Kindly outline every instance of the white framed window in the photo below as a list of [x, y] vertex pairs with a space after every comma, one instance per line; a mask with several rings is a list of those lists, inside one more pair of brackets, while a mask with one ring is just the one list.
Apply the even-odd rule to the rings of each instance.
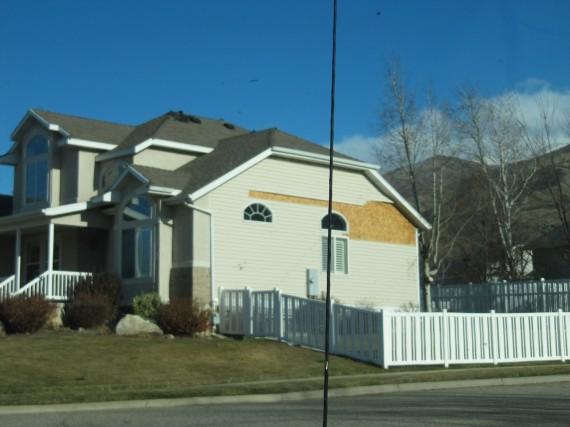
[[[329, 224], [332, 231], [331, 242], [331, 273], [338, 274], [348, 274], [348, 239], [347, 235], [348, 229], [348, 223], [344, 217], [337, 213], [331, 213], [331, 215], [325, 215], [321, 220], [321, 229], [329, 231]], [[322, 271], [327, 272], [328, 248], [328, 237], [322, 237], [321, 246]]]
[[340, 231], [344, 231], [344, 232], [348, 231], [348, 225], [346, 220], [342, 216], [338, 214], [333, 212], [330, 216], [330, 220], [328, 214], [323, 217], [321, 221], [321, 228], [328, 230], [329, 226], [329, 221], [331, 225], [331, 230]]
[[[331, 273], [336, 274], [348, 274], [348, 238], [333, 236], [331, 239], [332, 248], [331, 255]], [[322, 271], [327, 272], [328, 246], [328, 237], [322, 237], [321, 247], [322, 249]]]
[[155, 219], [154, 204], [150, 198], [143, 196], [133, 197], [122, 210], [121, 241], [121, 276], [125, 279], [152, 278], [154, 271], [154, 264], [153, 260], [155, 233]]
[[254, 203], [247, 206], [244, 210], [244, 220], [252, 221], [265, 222], [269, 222], [269, 223], [273, 222], [273, 217], [271, 212], [268, 207], [262, 204], [258, 203]]
[[48, 201], [48, 140], [45, 136], [37, 134], [26, 144], [25, 151], [25, 204], [33, 204]]

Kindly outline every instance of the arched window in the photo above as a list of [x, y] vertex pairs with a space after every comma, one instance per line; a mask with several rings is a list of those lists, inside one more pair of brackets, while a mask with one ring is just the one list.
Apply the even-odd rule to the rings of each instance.
[[[343, 231], [347, 231], [347, 224], [343, 217], [336, 213], [332, 213], [330, 218], [331, 228], [332, 230]], [[322, 218], [321, 223], [321, 227], [328, 230], [329, 226], [329, 215], [327, 214]]]
[[131, 199], [123, 209], [122, 213], [121, 252], [122, 258], [121, 265], [122, 277], [126, 279], [139, 278], [148, 278], [152, 277], [154, 269], [154, 265], [153, 261], [155, 224], [154, 216], [154, 203], [150, 198], [143, 196], [139, 196]]
[[48, 141], [46, 137], [42, 135], [35, 135], [27, 144], [25, 150], [25, 198], [26, 204], [30, 204], [47, 201], [48, 197]]
[[272, 213], [265, 205], [257, 203], [253, 203], [245, 208], [244, 213], [244, 220], [264, 222], [272, 222]]
[[[330, 262], [331, 273], [340, 274], [348, 274], [348, 238], [342, 236], [334, 235], [331, 238], [331, 264]], [[348, 225], [346, 221], [340, 214], [332, 213], [329, 218], [328, 214], [323, 217], [321, 221], [321, 228], [323, 229], [328, 230], [330, 221], [331, 226], [331, 230], [336, 231], [344, 232], [348, 231]], [[323, 273], [327, 271], [328, 263], [328, 236], [321, 237], [322, 269]]]

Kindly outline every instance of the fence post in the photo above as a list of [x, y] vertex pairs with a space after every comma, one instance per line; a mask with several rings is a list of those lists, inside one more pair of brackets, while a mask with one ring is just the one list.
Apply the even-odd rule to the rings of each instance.
[[274, 332], [276, 335], [276, 337], [280, 342], [283, 336], [282, 331], [283, 320], [282, 315], [281, 292], [278, 288], [274, 288]]
[[561, 359], [562, 362], [565, 362], [566, 358], [565, 356], [566, 344], [564, 339], [563, 328], [563, 313], [562, 309], [558, 309], [558, 343], [560, 351]]
[[224, 326], [226, 323], [225, 307], [223, 295], [223, 286], [220, 286], [218, 292], [218, 306], [217, 308], [219, 316], [219, 333], [223, 334], [225, 329]]
[[490, 310], [490, 318], [491, 326], [490, 330], [491, 336], [490, 338], [491, 342], [491, 355], [493, 359], [493, 364], [496, 365], [498, 364], [497, 360], [498, 354], [498, 348], [499, 344], [498, 339], [498, 333], [496, 323], [496, 319], [495, 310]]
[[443, 355], [444, 365], [445, 369], [449, 367], [449, 359], [448, 355], [450, 350], [450, 341], [448, 338], [447, 315], [447, 309], [443, 309], [441, 314], [442, 322], [442, 345], [444, 354]]
[[391, 361], [392, 361], [392, 341], [391, 320], [388, 312], [384, 309], [381, 309], [381, 321], [382, 325], [381, 334], [382, 334], [381, 338], [383, 354], [382, 357], [383, 369], [388, 369]]
[[330, 337], [329, 337], [331, 341], [331, 353], [335, 354], [337, 351], [337, 316], [335, 316], [335, 306], [334, 299], [331, 299], [330, 304]]
[[253, 335], [253, 316], [251, 298], [251, 289], [248, 287], [246, 287], [243, 293], [243, 306], [244, 328], [245, 337], [249, 337]]

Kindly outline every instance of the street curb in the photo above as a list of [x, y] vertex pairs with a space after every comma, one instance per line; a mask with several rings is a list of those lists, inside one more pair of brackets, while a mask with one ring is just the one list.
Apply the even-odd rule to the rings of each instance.
[[[159, 399], [107, 402], [100, 402], [69, 404], [13, 406], [0, 407], [0, 415], [19, 414], [91, 411], [152, 408], [163, 408], [184, 406], [229, 404], [242, 403], [271, 403], [322, 398], [323, 390], [314, 390], [315, 391], [294, 392], [279, 394], [270, 394], [231, 396], [220, 396], [166, 399]], [[404, 383], [329, 389], [328, 397], [342, 397], [433, 390], [455, 389], [471, 387], [502, 386], [570, 382], [570, 375], [547, 375], [549, 376], [516, 377], [430, 382]]]

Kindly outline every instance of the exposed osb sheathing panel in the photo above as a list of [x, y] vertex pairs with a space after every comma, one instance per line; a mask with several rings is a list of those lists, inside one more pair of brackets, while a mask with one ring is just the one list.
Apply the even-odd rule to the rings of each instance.
[[[349, 223], [349, 238], [357, 240], [416, 245], [415, 227], [390, 203], [373, 202], [367, 202], [364, 206], [333, 202], [333, 210], [343, 215]], [[324, 200], [319, 200], [286, 195], [262, 192], [251, 190], [248, 195], [253, 198], [272, 200], [289, 203], [303, 204], [328, 208], [328, 202]]]

